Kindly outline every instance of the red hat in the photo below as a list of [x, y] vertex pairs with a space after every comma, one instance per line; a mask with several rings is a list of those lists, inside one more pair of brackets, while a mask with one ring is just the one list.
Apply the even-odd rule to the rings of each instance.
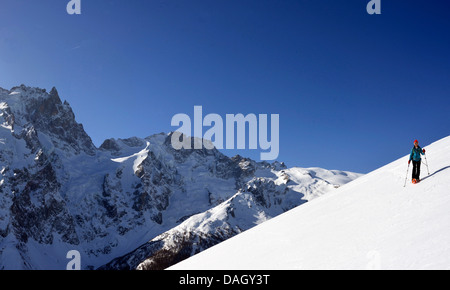
[[417, 139], [413, 142], [415, 143], [419, 143]]

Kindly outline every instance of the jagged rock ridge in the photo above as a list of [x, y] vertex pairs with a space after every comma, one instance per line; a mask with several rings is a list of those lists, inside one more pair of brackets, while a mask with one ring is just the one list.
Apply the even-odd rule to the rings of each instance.
[[108, 139], [97, 149], [81, 124], [77, 123], [68, 102], [62, 102], [55, 87], [50, 91], [21, 85], [10, 90], [0, 89], [0, 269], [65, 269], [67, 251], [74, 249], [82, 253], [82, 269], [94, 269], [99, 267], [110, 269], [161, 269], [305, 202], [314, 196], [323, 194], [359, 176], [352, 173], [319, 169], [286, 168], [282, 163], [261, 163], [239, 156], [230, 158], [215, 150], [174, 150], [170, 144], [170, 134], [157, 134], [146, 138]]

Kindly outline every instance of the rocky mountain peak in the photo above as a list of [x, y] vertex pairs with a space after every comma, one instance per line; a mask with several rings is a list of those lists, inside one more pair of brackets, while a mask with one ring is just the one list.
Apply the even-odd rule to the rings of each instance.
[[52, 146], [67, 151], [72, 151], [76, 154], [83, 152], [89, 155], [94, 155], [96, 149], [91, 139], [85, 131], [82, 125], [75, 120], [75, 116], [68, 102], [62, 103], [57, 90], [54, 86], [48, 94], [45, 89], [35, 88], [22, 85], [17, 87], [13, 87], [10, 91], [2, 89], [0, 95], [0, 101], [3, 105], [4, 110], [8, 109], [7, 113], [10, 117], [12, 129], [17, 134], [27, 134], [22, 130], [35, 130], [42, 134], [48, 135], [53, 142]]
[[[307, 201], [304, 197], [322, 193], [335, 189], [334, 185], [353, 180], [356, 175], [314, 170], [315, 174], [304, 175], [310, 170], [290, 170], [282, 163], [257, 162], [241, 156], [230, 158], [215, 149], [189, 149], [175, 150], [171, 145], [172, 134], [156, 134], [145, 138], [107, 139], [99, 149], [95, 147], [82, 125], [77, 122], [69, 104], [62, 102], [56, 87], [50, 91], [21, 85], [10, 90], [0, 89], [0, 269], [65, 269], [67, 248], [81, 251], [84, 270], [101, 267], [120, 269], [126, 268], [135, 269], [142, 263], [142, 268], [165, 268], [180, 259], [207, 248]], [[192, 142], [204, 142], [194, 138]], [[341, 176], [335, 181], [331, 180], [336, 176]]]

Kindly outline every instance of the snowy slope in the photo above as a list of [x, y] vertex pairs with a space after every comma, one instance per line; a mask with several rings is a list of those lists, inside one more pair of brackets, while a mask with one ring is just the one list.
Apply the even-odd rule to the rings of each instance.
[[292, 210], [203, 252], [170, 268], [173, 269], [450, 269], [450, 136], [426, 147], [431, 176], [427, 176], [427, 170], [424, 164], [422, 171], [422, 182], [416, 186], [409, 183], [403, 188], [408, 157], [402, 158], [371, 173], [345, 185], [335, 191]]
[[[144, 270], [163, 269], [251, 228], [306, 202], [331, 191], [361, 176], [360, 174], [335, 170], [328, 170], [317, 168], [290, 168], [279, 171], [274, 168], [262, 168], [253, 161], [250, 161], [261, 168], [256, 170], [257, 177], [252, 177], [234, 195], [208, 210], [186, 218], [181, 224], [156, 237], [124, 256], [116, 259], [100, 269], [139, 269]], [[239, 162], [242, 167], [246, 168], [248, 160]]]
[[[182, 245], [187, 257], [193, 254], [336, 188], [360, 176], [353, 173], [320, 169], [287, 168], [283, 163], [256, 162], [240, 156], [228, 157], [215, 149], [187, 150], [175, 150], [171, 145], [171, 134], [156, 134], [146, 138], [108, 139], [98, 149], [76, 118], [69, 104], [62, 101], [55, 87], [50, 91], [21, 85], [8, 90], [0, 88], [0, 269], [64, 269], [67, 263], [66, 254], [69, 250], [79, 250], [83, 269], [92, 269], [104, 266], [109, 269], [133, 269], [150, 258], [152, 267], [163, 268], [178, 261], [166, 262], [169, 251], [176, 258]], [[155, 262], [152, 253], [164, 253], [165, 261]]]

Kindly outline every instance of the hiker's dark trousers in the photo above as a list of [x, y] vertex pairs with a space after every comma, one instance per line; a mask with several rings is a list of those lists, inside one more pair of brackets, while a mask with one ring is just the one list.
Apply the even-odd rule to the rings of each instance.
[[415, 161], [413, 160], [412, 162], [413, 164], [412, 179], [415, 179], [420, 180], [420, 174], [421, 160], [419, 161]]

